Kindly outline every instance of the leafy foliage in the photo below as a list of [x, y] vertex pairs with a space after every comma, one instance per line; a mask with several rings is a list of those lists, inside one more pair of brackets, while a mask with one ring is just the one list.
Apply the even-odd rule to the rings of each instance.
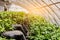
[[[23, 23], [23, 20], [24, 12], [0, 12], [0, 36], [1, 34], [1, 33], [6, 31], [13, 30], [12, 24], [17, 24], [15, 23], [19, 24]], [[9, 39], [2, 38], [1, 36], [0, 40], [7, 40]], [[11, 40], [12, 40], [12, 39], [11, 38]]]
[[42, 17], [35, 15], [29, 15], [30, 24], [29, 25], [31, 34], [30, 32], [30, 40], [60, 40], [60, 27], [57, 26], [48, 22]]
[[[48, 22], [42, 17], [37, 15], [31, 14], [26, 14], [23, 12], [0, 12], [0, 34], [1, 36], [1, 32], [12, 30], [13, 30], [12, 24], [23, 24], [29, 27], [30, 34], [29, 39], [30, 40], [60, 40], [60, 27], [55, 25]], [[0, 35], [0, 40], [9, 40], [11, 39], [2, 38]], [[11, 40], [13, 40], [12, 38]]]

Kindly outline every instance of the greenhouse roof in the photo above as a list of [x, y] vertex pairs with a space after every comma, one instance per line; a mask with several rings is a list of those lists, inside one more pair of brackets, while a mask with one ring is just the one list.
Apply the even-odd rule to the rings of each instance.
[[60, 11], [60, 0], [11, 0], [11, 2], [16, 4], [26, 9], [30, 12], [32, 13], [39, 14], [44, 17], [48, 20], [50, 20], [50, 22], [55, 23], [60, 25], [60, 13], [59, 15]]

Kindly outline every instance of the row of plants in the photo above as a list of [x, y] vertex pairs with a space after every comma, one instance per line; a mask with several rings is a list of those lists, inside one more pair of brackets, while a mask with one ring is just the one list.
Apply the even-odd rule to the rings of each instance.
[[45, 20], [46, 19], [40, 16], [34, 15], [31, 16], [30, 14], [29, 17], [28, 17], [30, 21], [29, 28], [30, 26], [30, 33], [31, 31], [30, 36], [30, 40], [60, 40], [60, 27], [55, 25], [55, 24], [50, 23]]
[[[42, 17], [37, 15], [32, 14], [28, 13], [30, 14], [26, 14], [25, 12], [0, 12], [0, 40], [10, 40], [10, 39], [8, 39], [4, 38], [6, 37], [2, 38], [1, 33], [6, 31], [13, 30], [12, 24], [26, 24], [24, 25], [28, 26], [30, 32], [29, 39], [30, 40], [60, 40], [60, 27], [50, 23], [45, 20], [46, 19]], [[11, 40], [14, 40], [12, 38]]]
[[0, 12], [0, 40], [14, 40], [12, 39], [6, 39], [6, 37], [2, 38], [3, 36], [2, 37], [1, 33], [7, 31], [14, 30], [12, 26], [14, 24], [19, 23], [19, 24], [23, 23], [24, 12]]

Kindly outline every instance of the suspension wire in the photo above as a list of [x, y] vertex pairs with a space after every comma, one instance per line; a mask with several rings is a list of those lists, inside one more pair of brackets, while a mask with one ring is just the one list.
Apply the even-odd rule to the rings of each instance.
[[60, 10], [60, 8], [55, 4], [54, 3], [52, 0], [50, 0], [53, 4], [54, 5]]
[[[47, 8], [43, 8], [46, 9], [42, 11], [46, 11], [45, 10], [49, 13], [49, 17], [50, 17], [53, 19], [55, 18], [51, 17], [51, 14], [50, 13], [48, 9]], [[41, 3], [37, 1], [41, 6], [42, 4]], [[51, 21], [53, 21], [52, 19]], [[55, 21], [56, 20], [54, 20], [54, 21]]]
[[[55, 12], [56, 17], [57, 16], [58, 20], [60, 19], [57, 15], [56, 12], [50, 7], [46, 4], [48, 3], [46, 3], [42, 0], [41, 1], [45, 4], [51, 9], [54, 14]], [[58, 22], [56, 23], [59, 24]]]
[[[48, 6], [57, 5], [55, 4], [60, 4], [60, 2], [58, 2], [51, 4], [47, 4]], [[41, 8], [48, 7], [46, 6], [42, 6]], [[59, 7], [59, 9], [60, 9], [60, 8]]]
[[46, 4], [46, 6], [50, 8], [52, 11], [53, 12], [57, 15], [55, 11], [50, 7], [47, 5], [48, 4], [43, 1], [44, 0], [40, 0], [45, 4]]

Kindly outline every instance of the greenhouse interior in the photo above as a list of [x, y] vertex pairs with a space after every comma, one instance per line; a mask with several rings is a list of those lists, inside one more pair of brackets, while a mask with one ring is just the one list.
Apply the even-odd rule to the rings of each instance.
[[60, 40], [60, 13], [59, 15], [60, 11], [60, 0], [0, 0], [0, 40]]

